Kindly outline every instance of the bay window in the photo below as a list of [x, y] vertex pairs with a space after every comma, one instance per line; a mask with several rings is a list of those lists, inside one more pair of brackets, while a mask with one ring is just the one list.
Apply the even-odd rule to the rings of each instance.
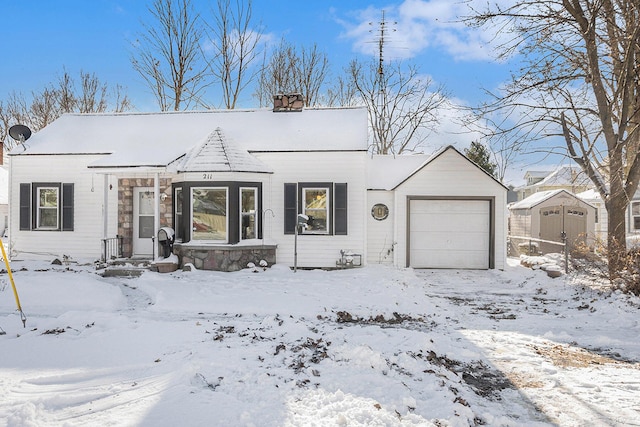
[[254, 239], [257, 237], [256, 228], [257, 222], [256, 218], [257, 212], [257, 188], [240, 188], [240, 227], [241, 225], [240, 233], [240, 237], [242, 240], [247, 239]]
[[192, 188], [192, 196], [191, 200], [192, 212], [192, 240], [199, 240], [215, 242], [227, 242], [227, 236], [228, 222], [227, 213], [228, 209], [227, 200], [227, 188]]

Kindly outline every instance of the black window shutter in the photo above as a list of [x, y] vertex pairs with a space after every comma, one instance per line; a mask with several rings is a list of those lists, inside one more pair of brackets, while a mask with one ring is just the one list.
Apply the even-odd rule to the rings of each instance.
[[63, 183], [62, 186], [62, 231], [73, 231], [74, 227], [74, 183]]
[[31, 230], [31, 183], [20, 183], [20, 197], [19, 204], [20, 208], [19, 219], [19, 226], [20, 230]]
[[334, 235], [347, 235], [347, 225], [348, 221], [347, 212], [347, 183], [334, 183]]
[[284, 234], [294, 234], [297, 220], [297, 183], [284, 183]]

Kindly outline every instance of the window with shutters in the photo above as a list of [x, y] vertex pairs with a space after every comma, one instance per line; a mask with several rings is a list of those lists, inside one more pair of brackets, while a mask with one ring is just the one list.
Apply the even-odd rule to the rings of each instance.
[[298, 214], [304, 214], [309, 218], [306, 229], [298, 231], [303, 234], [334, 235], [347, 235], [347, 183], [285, 183], [284, 192], [284, 209], [285, 215], [284, 220], [285, 234], [294, 234]]
[[21, 230], [64, 231], [72, 231], [74, 227], [74, 184], [70, 183], [22, 183], [20, 186], [20, 216], [19, 221]]

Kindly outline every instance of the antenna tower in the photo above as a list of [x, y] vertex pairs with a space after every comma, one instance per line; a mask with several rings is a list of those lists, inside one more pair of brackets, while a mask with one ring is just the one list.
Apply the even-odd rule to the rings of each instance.
[[378, 68], [377, 72], [381, 77], [384, 73], [384, 46], [388, 41], [387, 37], [388, 37], [387, 33], [390, 31], [396, 31], [396, 28], [390, 28], [391, 25], [397, 24], [397, 22], [390, 22], [386, 20], [385, 16], [385, 12], [383, 9], [381, 12], [381, 20], [377, 23], [379, 28], [378, 31], [378, 56], [379, 54]]

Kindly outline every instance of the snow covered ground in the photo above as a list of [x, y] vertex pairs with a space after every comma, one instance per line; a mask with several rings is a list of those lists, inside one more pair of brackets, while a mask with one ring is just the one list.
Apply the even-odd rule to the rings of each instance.
[[506, 271], [430, 270], [396, 269], [376, 266], [332, 272], [291, 270], [278, 266], [255, 273], [249, 270], [233, 273], [193, 271], [164, 274], [145, 272], [140, 278], [102, 278], [92, 266], [58, 266], [16, 262], [11, 266], [27, 322], [23, 328], [6, 272], [0, 275], [0, 347], [0, 426], [455, 426], [640, 425], [640, 325], [640, 299], [600, 289], [585, 275], [550, 279], [543, 271], [527, 269], [512, 261]]

